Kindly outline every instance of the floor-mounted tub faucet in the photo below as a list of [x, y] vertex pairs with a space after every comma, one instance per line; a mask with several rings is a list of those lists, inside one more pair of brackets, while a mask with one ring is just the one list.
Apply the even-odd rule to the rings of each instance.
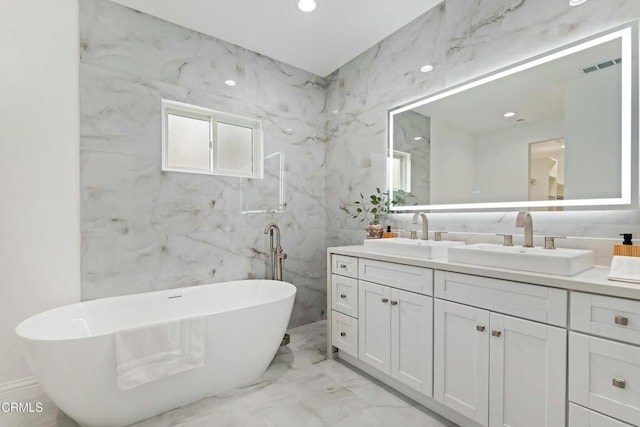
[[[283, 261], [287, 258], [287, 254], [283, 252], [280, 241], [280, 228], [274, 223], [269, 223], [264, 230], [264, 234], [269, 234], [272, 271], [272, 279], [275, 280], [282, 281]], [[275, 235], [275, 242], [274, 239], [274, 233]]]
[[421, 240], [428, 240], [428, 221], [427, 217], [425, 213], [419, 212], [421, 213], [415, 213], [413, 217], [412, 223], [417, 224], [418, 217], [422, 219], [422, 229]]
[[524, 238], [523, 247], [530, 247], [530, 248], [534, 247], [533, 242], [533, 231], [532, 218], [530, 212], [519, 212], [517, 216], [516, 223], [516, 227], [524, 227]]

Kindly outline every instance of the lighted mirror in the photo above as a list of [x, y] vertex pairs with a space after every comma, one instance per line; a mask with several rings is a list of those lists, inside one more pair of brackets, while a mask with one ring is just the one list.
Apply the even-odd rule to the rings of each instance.
[[[528, 208], [558, 210], [574, 206], [604, 206], [629, 205], [632, 200], [632, 169], [638, 166], [632, 159], [638, 137], [637, 120], [638, 65], [637, 48], [638, 37], [637, 24], [633, 23], [567, 46], [499, 71], [389, 110], [387, 185], [392, 193], [410, 182], [409, 192], [418, 205], [396, 206], [397, 210], [438, 210]], [[401, 163], [400, 151], [411, 164]]]
[[212, 110], [197, 106], [162, 99], [163, 137], [163, 170], [252, 178], [263, 178], [263, 150], [261, 121]]

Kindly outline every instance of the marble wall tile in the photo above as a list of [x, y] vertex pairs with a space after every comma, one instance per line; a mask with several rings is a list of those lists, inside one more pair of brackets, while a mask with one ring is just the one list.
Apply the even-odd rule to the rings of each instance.
[[[475, 2], [463, 0], [446, 0], [438, 7], [433, 9], [346, 64], [330, 76], [327, 98], [329, 108], [339, 108], [339, 114], [329, 116], [328, 125], [330, 140], [327, 150], [327, 242], [329, 246], [360, 244], [365, 235], [362, 224], [349, 218], [348, 214], [360, 192], [371, 194], [377, 185], [384, 185], [384, 168], [378, 168], [372, 160], [386, 154], [386, 110], [532, 56], [640, 17], [640, 2], [630, 0], [590, 1], [579, 7], [570, 7], [567, 1], [547, 0], [486, 0]], [[602, 264], [610, 261], [610, 241], [620, 233], [629, 232], [640, 235], [639, 212], [635, 210], [534, 212], [534, 233], [542, 235], [560, 235], [596, 238], [587, 245], [601, 247], [597, 258]], [[520, 233], [515, 227], [515, 213], [429, 213], [431, 228], [466, 233], [486, 233], [487, 238], [494, 233]], [[398, 228], [413, 228], [409, 215], [391, 215], [387, 222]], [[417, 70], [427, 62], [436, 66], [432, 72], [424, 74]], [[571, 244], [587, 244], [583, 241], [574, 239]], [[606, 244], [597, 245], [598, 239], [605, 239]]]
[[[220, 281], [269, 275], [267, 239], [262, 230], [268, 222], [276, 221], [283, 230], [283, 247], [287, 255], [284, 277], [299, 287], [291, 325], [310, 322], [325, 316], [326, 246], [360, 243], [364, 237], [363, 224], [349, 215], [360, 192], [369, 194], [385, 184], [387, 109], [640, 16], [640, 3], [634, 0], [589, 1], [576, 9], [556, 0], [485, 0], [478, 2], [447, 0], [355, 58], [325, 79], [233, 45], [166, 22], [104, 0], [81, 1], [80, 45], [83, 291], [84, 299]], [[281, 151], [285, 159], [285, 210], [279, 213], [241, 215], [247, 194], [259, 206], [274, 198], [246, 192], [246, 179], [160, 172], [160, 124], [159, 103], [162, 97], [263, 119], [266, 155]], [[565, 246], [596, 248], [598, 264], [610, 261], [610, 246], [621, 232], [640, 234], [640, 212], [622, 211], [534, 212], [534, 234], [570, 236]], [[489, 212], [485, 213], [430, 213], [431, 229], [448, 230], [457, 240], [491, 241], [496, 233], [517, 233], [514, 213]], [[410, 215], [391, 215], [387, 221], [397, 228], [413, 229]], [[231, 77], [240, 83], [232, 89], [221, 83]], [[431, 73], [418, 72], [425, 63], [436, 66]]]
[[[282, 231], [282, 246], [289, 256], [285, 263], [284, 278], [299, 287], [291, 325], [311, 322], [323, 318], [326, 298], [325, 184], [323, 166], [326, 162], [325, 79], [223, 41], [218, 40], [105, 0], [80, 1], [81, 175], [82, 221], [82, 299], [87, 299], [248, 278], [265, 278], [270, 276], [268, 238], [262, 231], [269, 222], [278, 222]], [[164, 98], [263, 120], [265, 156], [279, 151], [284, 157], [285, 210], [279, 213], [242, 214], [247, 179], [161, 171], [161, 124], [160, 101]], [[271, 194], [255, 195], [257, 204], [278, 196]], [[239, 84], [231, 89], [223, 83], [232, 77]]]

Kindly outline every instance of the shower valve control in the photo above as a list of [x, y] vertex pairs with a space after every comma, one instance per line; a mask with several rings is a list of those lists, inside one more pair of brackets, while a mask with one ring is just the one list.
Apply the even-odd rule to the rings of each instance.
[[342, 299], [346, 299], [347, 295], [345, 294], [340, 294], [340, 298]]

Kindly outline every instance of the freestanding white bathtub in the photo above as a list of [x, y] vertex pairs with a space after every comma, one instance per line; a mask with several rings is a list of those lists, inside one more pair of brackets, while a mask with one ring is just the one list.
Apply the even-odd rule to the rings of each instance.
[[[266, 370], [278, 349], [288, 324], [297, 288], [290, 283], [268, 280], [244, 280], [102, 299], [65, 306], [44, 312], [27, 319], [17, 326], [16, 332], [23, 340], [29, 365], [42, 388], [58, 407], [81, 425], [95, 427], [126, 425], [254, 380]], [[125, 391], [119, 388], [117, 382], [114, 331], [198, 315], [205, 315], [205, 358], [203, 367], [189, 370]]]

